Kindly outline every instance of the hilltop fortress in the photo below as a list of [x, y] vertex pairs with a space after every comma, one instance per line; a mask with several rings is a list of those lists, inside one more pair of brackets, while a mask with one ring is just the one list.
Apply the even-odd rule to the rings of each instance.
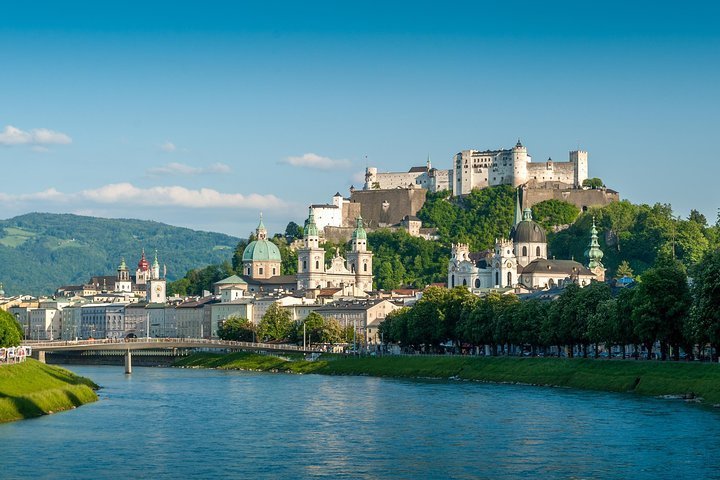
[[350, 188], [350, 198], [344, 198], [339, 192], [334, 196], [331, 204], [311, 205], [319, 229], [325, 237], [336, 241], [349, 239], [354, 227], [353, 219], [361, 215], [369, 229], [386, 227], [407, 229], [412, 235], [433, 238], [433, 232], [423, 228], [416, 215], [425, 202], [427, 192], [449, 191], [454, 196], [468, 195], [472, 190], [502, 185], [511, 185], [522, 189], [521, 206], [523, 210], [543, 201], [554, 199], [568, 202], [585, 211], [590, 207], [606, 205], [619, 200], [618, 192], [605, 188], [588, 188], [582, 183], [589, 178], [588, 152], [583, 150], [570, 150], [568, 161], [558, 162], [551, 159], [541, 162], [533, 162], [527, 148], [519, 141], [510, 149], [480, 150], [469, 149], [458, 152], [452, 157], [452, 169], [438, 169], [433, 167], [429, 158], [424, 166], [415, 166], [404, 172], [379, 172], [377, 167], [367, 167], [363, 189]]
[[413, 167], [407, 172], [398, 172], [378, 173], [377, 168], [367, 167], [366, 172], [364, 190], [407, 188], [423, 188], [433, 192], [449, 190], [456, 196], [470, 193], [473, 189], [501, 185], [512, 185], [516, 187], [531, 182], [535, 184], [553, 183], [572, 188], [581, 188], [583, 181], [588, 178], [588, 152], [580, 150], [570, 151], [568, 162], [555, 162], [550, 158], [545, 162], [533, 162], [525, 147], [519, 140], [512, 149], [486, 150], [464, 150], [454, 155], [452, 169], [440, 170], [433, 168], [428, 159], [426, 167]]
[[[509, 149], [483, 150], [463, 150], [454, 155], [452, 169], [440, 170], [432, 167], [430, 161], [423, 167], [411, 167], [408, 172], [394, 172], [382, 173], [372, 166], [367, 168], [363, 190], [424, 189], [433, 192], [446, 190], [451, 191], [453, 196], [468, 195], [472, 190], [501, 185], [523, 186], [524, 191], [522, 208], [528, 208], [542, 200], [557, 199], [572, 203], [584, 210], [591, 206], [600, 206], [619, 200], [618, 192], [604, 188], [598, 189], [588, 189], [583, 187], [583, 181], [589, 178], [588, 152], [581, 150], [570, 151], [568, 162], [557, 162], [550, 158], [543, 162], [533, 162], [526, 147], [518, 140], [516, 145]], [[368, 221], [372, 219], [363, 212]]]

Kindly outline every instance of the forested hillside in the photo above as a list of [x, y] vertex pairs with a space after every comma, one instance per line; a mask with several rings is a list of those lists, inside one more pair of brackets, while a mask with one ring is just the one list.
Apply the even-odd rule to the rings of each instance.
[[[710, 225], [704, 216], [693, 210], [687, 219], [675, 217], [669, 204], [635, 205], [627, 201], [618, 202], [582, 213], [573, 205], [559, 200], [549, 200], [532, 206], [533, 218], [547, 229], [550, 256], [559, 259], [575, 259], [586, 264], [584, 253], [588, 245], [592, 223], [595, 216], [608, 277], [641, 274], [654, 265], [659, 255], [675, 257], [691, 272], [706, 252], [718, 247], [720, 232], [718, 224]], [[404, 231], [377, 230], [368, 234], [369, 247], [374, 252], [373, 267], [376, 288], [389, 289], [406, 286], [422, 288], [433, 282], [446, 282], [451, 243], [469, 243], [473, 252], [493, 248], [496, 238], [509, 236], [515, 215], [515, 189], [509, 186], [498, 186], [475, 191], [464, 197], [452, 197], [449, 192], [428, 193], [426, 203], [418, 213], [425, 227], [437, 227], [439, 238], [438, 242], [412, 237]], [[210, 290], [213, 282], [240, 271], [240, 257], [247, 242], [240, 242], [231, 261], [229, 255], [215, 264], [188, 272], [185, 278], [171, 285], [171, 291], [182, 294], [199, 294], [204, 290]], [[283, 257], [282, 274], [295, 274], [297, 266], [297, 256], [288, 243], [302, 236], [298, 226], [291, 221], [284, 235], [279, 233], [272, 237]], [[349, 245], [325, 243], [326, 261], [330, 261], [336, 249], [343, 255]]]
[[33, 213], [0, 221], [0, 279], [7, 294], [29, 293], [34, 294], [51, 294], [58, 286], [86, 282], [92, 275], [110, 275], [115, 273], [121, 257], [125, 258], [130, 268], [134, 269], [140, 256], [141, 251], [144, 247], [150, 260], [157, 249], [161, 264], [167, 264], [167, 277], [171, 280], [183, 277], [187, 271], [211, 263], [218, 263], [231, 258], [239, 239], [225, 234], [196, 231], [155, 222], [127, 219], [107, 219], [66, 214]]

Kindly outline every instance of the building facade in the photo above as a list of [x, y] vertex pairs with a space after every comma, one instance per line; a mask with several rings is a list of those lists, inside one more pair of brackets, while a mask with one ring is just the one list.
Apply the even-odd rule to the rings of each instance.
[[488, 150], [465, 150], [457, 153], [454, 158], [452, 191], [455, 196], [468, 194], [474, 189], [482, 189], [490, 186], [505, 185], [519, 186], [529, 182], [540, 186], [550, 182], [556, 186], [561, 185], [571, 188], [581, 188], [584, 180], [588, 178], [588, 152], [580, 150], [570, 151], [568, 162], [555, 162], [550, 158], [545, 162], [533, 162], [525, 147], [519, 141], [512, 149]]
[[[476, 255], [471, 255], [468, 244], [453, 244], [451, 250], [451, 258], [448, 265], [448, 287], [464, 286], [475, 292], [487, 289], [516, 288], [543, 289], [561, 286], [570, 282], [584, 286], [595, 280], [601, 279], [597, 273], [603, 271], [601, 264], [595, 273], [575, 260], [556, 260], [547, 258], [547, 240], [545, 230], [532, 219], [531, 209], [525, 209], [521, 221], [519, 217], [519, 200], [516, 209], [516, 223], [507, 239], [498, 239], [493, 250]], [[600, 247], [591, 245], [592, 255], [598, 262], [602, 255], [593, 249]], [[595, 243], [597, 243], [597, 232], [595, 232]]]
[[362, 217], [358, 217], [351, 241], [351, 251], [347, 253], [347, 259], [343, 258], [337, 251], [329, 266], [325, 264], [325, 252], [319, 242], [320, 238], [318, 229], [314, 219], [314, 213], [311, 207], [304, 229], [304, 246], [297, 251], [298, 257], [297, 290], [309, 290], [328, 287], [337, 288], [344, 288], [351, 287], [353, 291], [353, 296], [365, 296], [367, 291], [372, 290], [372, 252], [367, 249], [367, 235], [363, 225]]

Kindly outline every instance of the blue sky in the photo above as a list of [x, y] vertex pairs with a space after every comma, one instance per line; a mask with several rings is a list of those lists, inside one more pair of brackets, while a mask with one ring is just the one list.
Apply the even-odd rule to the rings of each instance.
[[172, 224], [245, 236], [256, 224], [260, 210], [271, 232], [282, 231], [289, 220], [303, 221], [307, 204], [326, 202], [337, 190], [347, 195], [350, 184], [360, 185], [366, 163], [383, 171], [405, 170], [430, 156], [435, 167], [449, 168], [453, 153], [468, 148], [508, 148], [520, 137], [535, 160], [566, 160], [568, 151], [579, 147], [590, 151], [590, 171], [633, 202], [671, 203], [679, 216], [696, 207], [714, 222], [720, 202], [716, 181], [720, 170], [716, 148], [720, 100], [720, 7], [707, 3], [685, 3], [672, 8], [655, 3], [571, 2], [410, 2], [202, 2], [151, 2], [77, 2], [5, 4], [0, 19], [0, 159], [4, 181], [0, 196], [0, 219], [32, 211], [69, 212], [102, 216], [152, 219]]

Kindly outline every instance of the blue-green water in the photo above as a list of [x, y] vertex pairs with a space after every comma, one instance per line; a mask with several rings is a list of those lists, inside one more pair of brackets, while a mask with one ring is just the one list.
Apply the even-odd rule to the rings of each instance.
[[102, 384], [101, 401], [68, 412], [0, 426], [0, 478], [368, 478], [653, 478], [720, 478], [720, 412], [667, 400], [571, 390], [464, 382], [415, 381], [357, 377], [340, 377], [150, 368], [136, 368], [132, 376], [124, 376], [121, 367], [76, 367], [69, 368]]

